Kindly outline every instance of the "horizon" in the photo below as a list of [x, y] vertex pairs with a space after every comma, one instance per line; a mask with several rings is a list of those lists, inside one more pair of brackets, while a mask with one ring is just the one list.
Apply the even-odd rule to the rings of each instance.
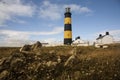
[[109, 32], [113, 37], [115, 42], [116, 41], [120, 41], [120, 15], [119, 17], [120, 11], [120, 1], [118, 0], [102, 0], [98, 1], [94, 0], [88, 1], [90, 0], [77, 0], [71, 1], [67, 0], [63, 1], [59, 0], [53, 1], [55, 0], [28, 0], [30, 1], [22, 0], [14, 0], [16, 1], [10, 0], [1, 0], [0, 3], [0, 46], [21, 46], [25, 44], [30, 44], [37, 41], [43, 42], [47, 42], [51, 43], [56, 42], [63, 42], [64, 36], [64, 14], [66, 6], [71, 8], [72, 18], [72, 36], [73, 34], [72, 40], [74, 40], [78, 35], [83, 40], [91, 41], [95, 41], [99, 34], [105, 35], [106, 32]]

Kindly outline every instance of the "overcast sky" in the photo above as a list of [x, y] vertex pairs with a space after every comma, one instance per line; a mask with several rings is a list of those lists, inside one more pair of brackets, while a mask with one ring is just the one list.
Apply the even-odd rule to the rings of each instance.
[[0, 46], [20, 46], [24, 44], [30, 43], [34, 41], [42, 41], [50, 42], [59, 41], [63, 41], [64, 35], [63, 37], [64, 27], [64, 17], [65, 7], [69, 7], [71, 8], [72, 18], [73, 41], [76, 36], [80, 36], [82, 40], [86, 40], [93, 41], [97, 38], [100, 33], [104, 35], [106, 31], [109, 31], [116, 41], [119, 41], [120, 39], [120, 0], [0, 0]]

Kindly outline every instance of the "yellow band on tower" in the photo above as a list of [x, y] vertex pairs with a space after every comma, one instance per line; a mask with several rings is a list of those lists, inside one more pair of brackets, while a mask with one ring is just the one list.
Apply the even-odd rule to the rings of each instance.
[[64, 38], [72, 38], [72, 31], [64, 31]]
[[68, 17], [64, 19], [64, 24], [71, 24], [71, 18]]

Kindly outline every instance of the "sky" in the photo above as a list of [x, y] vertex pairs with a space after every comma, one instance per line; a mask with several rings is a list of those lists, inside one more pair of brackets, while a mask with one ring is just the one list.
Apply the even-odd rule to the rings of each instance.
[[71, 8], [72, 18], [72, 33], [73, 39], [74, 41], [75, 37], [80, 36], [82, 40], [95, 41], [99, 34], [105, 35], [105, 32], [108, 31], [113, 37], [115, 41], [120, 41], [120, 0], [0, 0], [0, 46], [21, 46], [25, 44], [30, 44], [36, 41], [47, 42], [63, 42], [64, 36], [64, 14], [66, 6]]

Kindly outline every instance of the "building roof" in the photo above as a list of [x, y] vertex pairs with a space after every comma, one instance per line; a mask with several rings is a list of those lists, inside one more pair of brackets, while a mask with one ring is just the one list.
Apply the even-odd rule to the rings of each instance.
[[96, 38], [96, 40], [101, 39], [106, 36], [108, 35], [104, 35], [102, 36], [98, 36], [100, 37]]
[[99, 34], [99, 37], [95, 39], [97, 40], [101, 39], [110, 34], [108, 33], [110, 32], [106, 32], [105, 35], [102, 36], [102, 34]]
[[73, 43], [77, 44], [76, 43], [84, 44], [88, 43], [88, 41], [82, 40], [80, 39], [76, 39], [78, 40], [75, 40], [71, 43], [75, 44]]
[[[99, 37], [95, 39], [97, 40], [102, 39], [106, 36], [108, 36], [108, 35], [104, 35], [103, 36], [99, 36]], [[111, 35], [109, 35], [109, 36], [113, 37]]]

